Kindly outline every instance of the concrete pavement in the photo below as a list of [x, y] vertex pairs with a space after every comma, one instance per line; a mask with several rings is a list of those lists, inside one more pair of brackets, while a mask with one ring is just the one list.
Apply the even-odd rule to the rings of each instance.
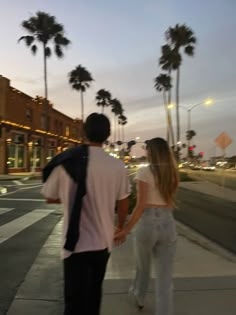
[[[222, 248], [216, 246], [200, 235], [178, 222], [179, 237], [174, 272], [174, 279], [175, 289], [174, 293], [175, 307], [175, 315], [236, 315], [236, 255], [230, 254]], [[39, 314], [50, 315], [63, 314], [63, 298], [62, 289], [63, 285], [62, 272], [62, 264], [60, 260], [61, 221], [57, 225], [40, 252], [17, 293], [7, 315], [35, 315]], [[134, 275], [134, 268], [135, 264], [132, 246], [132, 233], [125, 244], [113, 250], [108, 266], [104, 286], [104, 295], [101, 315], [136, 314], [141, 313], [135, 307], [127, 293], [131, 280]], [[180, 186], [185, 189], [194, 190], [235, 202], [235, 192], [208, 182], [183, 182]], [[153, 280], [151, 280], [150, 287], [142, 314], [154, 314], [154, 291]], [[154, 271], [151, 276], [154, 277]]]
[[[174, 281], [175, 289], [174, 293], [175, 307], [175, 315], [235, 315], [236, 307], [236, 267], [235, 263], [200, 246], [194, 242], [188, 240], [185, 236], [181, 235], [178, 242], [177, 252], [174, 269]], [[39, 314], [50, 315], [56, 315], [63, 314], [63, 298], [62, 289], [63, 285], [62, 272], [62, 264], [59, 257], [60, 253], [61, 226], [63, 222], [59, 222], [45, 244], [27, 275], [24, 281], [20, 287], [7, 315], [35, 315]], [[127, 294], [130, 283], [134, 275], [134, 268], [135, 264], [132, 246], [132, 233], [125, 244], [120, 247], [114, 248], [113, 252], [109, 261], [104, 286], [104, 295], [101, 315], [117, 315], [123, 314], [132, 315], [141, 312], [136, 309], [132, 300]], [[150, 287], [147, 296], [142, 314], [154, 314], [154, 291], [153, 280], [151, 280]], [[152, 271], [152, 279], [154, 276], [154, 271]]]

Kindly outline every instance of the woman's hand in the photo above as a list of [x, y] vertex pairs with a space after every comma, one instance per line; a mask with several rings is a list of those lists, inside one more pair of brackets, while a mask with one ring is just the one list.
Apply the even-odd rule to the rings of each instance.
[[125, 230], [125, 229], [116, 228], [114, 238], [114, 242], [115, 246], [119, 246], [120, 245], [126, 241], [127, 234]]

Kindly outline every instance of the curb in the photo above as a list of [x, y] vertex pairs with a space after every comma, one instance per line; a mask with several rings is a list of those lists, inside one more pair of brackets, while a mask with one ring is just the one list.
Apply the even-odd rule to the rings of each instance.
[[185, 237], [189, 240], [210, 251], [220, 256], [221, 256], [230, 261], [236, 263], [236, 254], [234, 254], [223, 247], [214, 242], [191, 228], [176, 220], [176, 224], [179, 235], [181, 235]]

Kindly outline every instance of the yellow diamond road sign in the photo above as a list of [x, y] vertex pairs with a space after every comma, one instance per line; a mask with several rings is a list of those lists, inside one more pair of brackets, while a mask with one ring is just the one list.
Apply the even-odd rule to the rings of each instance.
[[226, 132], [222, 132], [215, 140], [215, 143], [222, 149], [224, 149], [229, 146], [232, 142], [232, 140]]

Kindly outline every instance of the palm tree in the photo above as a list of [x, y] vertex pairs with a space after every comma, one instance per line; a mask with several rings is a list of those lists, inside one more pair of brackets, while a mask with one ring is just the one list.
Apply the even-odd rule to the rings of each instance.
[[122, 126], [122, 138], [121, 136], [122, 142], [125, 142], [125, 139], [124, 126], [128, 123], [127, 118], [127, 117], [122, 114], [123, 115], [121, 115], [118, 117], [119, 119], [118, 123]]
[[[161, 52], [162, 54], [160, 58], [159, 59], [159, 64], [163, 70], [168, 72], [168, 76], [171, 77], [171, 73], [174, 69], [174, 71], [178, 69], [181, 63], [181, 58], [180, 54], [171, 48], [170, 45], [166, 44], [161, 47]], [[168, 104], [172, 103], [171, 102], [171, 87], [168, 91]]]
[[86, 68], [81, 65], [79, 65], [73, 70], [69, 73], [69, 83], [72, 87], [74, 89], [77, 91], [80, 91], [81, 99], [81, 118], [83, 122], [84, 120], [84, 101], [83, 94], [90, 86], [92, 81], [94, 81], [91, 74]]
[[176, 114], [177, 136], [177, 144], [180, 140], [180, 127], [179, 106], [179, 97], [180, 75], [181, 55], [181, 51], [182, 47], [184, 49], [184, 53], [189, 56], [193, 56], [196, 42], [196, 38], [194, 35], [194, 33], [191, 28], [190, 28], [184, 24], [182, 25], [176, 24], [176, 26], [172, 28], [173, 27], [169, 27], [169, 28], [166, 32], [166, 37], [167, 43], [168, 43], [175, 54], [180, 56], [180, 61], [179, 65], [176, 70]]
[[170, 110], [168, 107], [167, 99], [166, 94], [171, 88], [172, 87], [171, 82], [171, 78], [169, 75], [165, 74], [162, 73], [154, 79], [154, 85], [155, 89], [159, 92], [163, 92], [163, 96], [164, 106], [166, 112], [167, 118], [167, 138], [169, 143], [169, 135], [171, 135], [172, 146], [173, 144], [174, 146], [174, 135], [171, 116]]
[[124, 113], [120, 114], [119, 113], [118, 120], [118, 138], [119, 140], [124, 142], [124, 125], [127, 124], [127, 117], [122, 114]]
[[[161, 50], [162, 54], [159, 60], [159, 64], [163, 70], [167, 71], [169, 77], [171, 78], [171, 74], [173, 70], [174, 71], [178, 69], [181, 63], [181, 57], [179, 53], [178, 53], [174, 50], [167, 44], [161, 47]], [[168, 90], [168, 104], [171, 104], [171, 99], [172, 89], [172, 85]], [[173, 127], [171, 124], [172, 139], [172, 143], [174, 150], [176, 149], [175, 146], [176, 148], [174, 141], [174, 134]], [[171, 112], [170, 115], [171, 117]]]
[[108, 91], [104, 89], [100, 89], [97, 93], [96, 97], [97, 105], [97, 106], [101, 106], [102, 108], [102, 113], [104, 113], [104, 107], [106, 106], [110, 106], [111, 97], [111, 93]]
[[122, 115], [123, 114], [123, 110], [121, 102], [116, 98], [115, 98], [111, 100], [111, 110], [114, 114], [114, 142], [116, 142], [116, 118], [118, 115]]
[[[46, 129], [48, 132], [48, 117], [47, 113], [48, 109], [48, 96], [47, 73], [47, 60], [52, 54], [52, 48], [54, 49], [55, 55], [59, 58], [63, 58], [63, 48], [69, 45], [70, 41], [65, 37], [64, 33], [64, 29], [63, 25], [58, 23], [55, 17], [41, 11], [37, 11], [35, 16], [30, 17], [28, 20], [24, 20], [21, 24], [24, 30], [28, 32], [29, 35], [26, 35], [19, 38], [19, 42], [23, 40], [28, 47], [30, 47], [33, 54], [36, 54], [38, 47], [36, 44], [37, 43], [41, 44], [43, 49], [44, 73], [44, 87], [45, 93], [44, 95], [45, 99], [46, 121]], [[53, 47], [52, 47], [50, 47], [51, 42]]]

